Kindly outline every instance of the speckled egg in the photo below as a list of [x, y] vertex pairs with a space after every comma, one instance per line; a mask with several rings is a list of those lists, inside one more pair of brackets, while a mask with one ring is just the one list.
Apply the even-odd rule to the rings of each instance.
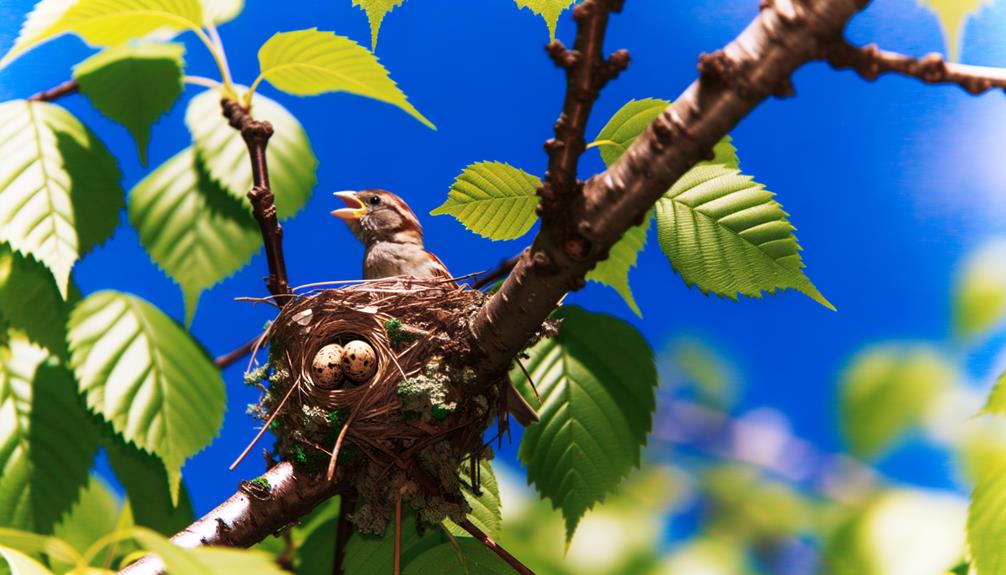
[[346, 376], [351, 380], [358, 383], [364, 382], [371, 378], [375, 373], [378, 367], [376, 353], [371, 345], [364, 341], [360, 340], [354, 340], [345, 344], [343, 348], [342, 365], [342, 369]]
[[342, 362], [344, 358], [345, 352], [343, 347], [337, 344], [329, 344], [320, 349], [315, 356], [312, 367], [313, 369], [312, 378], [316, 385], [322, 388], [329, 389], [333, 389], [339, 386], [343, 379], [343, 371]]

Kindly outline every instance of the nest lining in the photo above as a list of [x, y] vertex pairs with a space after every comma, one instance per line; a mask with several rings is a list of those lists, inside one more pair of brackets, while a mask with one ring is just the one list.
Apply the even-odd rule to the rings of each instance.
[[[268, 389], [253, 411], [275, 433], [278, 456], [314, 473], [336, 465], [341, 479], [355, 484], [363, 498], [352, 517], [360, 531], [383, 534], [398, 494], [415, 509], [422, 523], [435, 524], [447, 517], [462, 520], [469, 510], [461, 493], [458, 472], [465, 457], [477, 468], [478, 459], [492, 456], [481, 436], [498, 413], [499, 382], [478, 382], [473, 371], [455, 360], [467, 351], [463, 347], [469, 319], [486, 298], [481, 292], [460, 288], [440, 280], [417, 280], [410, 278], [390, 278], [298, 295], [288, 302], [266, 332], [270, 345], [268, 365], [248, 375], [250, 380], [268, 380]], [[312, 377], [313, 358], [322, 347], [332, 343], [343, 344], [357, 338], [370, 344], [377, 355], [377, 372], [367, 381], [359, 384], [348, 381], [331, 390], [316, 384]]]

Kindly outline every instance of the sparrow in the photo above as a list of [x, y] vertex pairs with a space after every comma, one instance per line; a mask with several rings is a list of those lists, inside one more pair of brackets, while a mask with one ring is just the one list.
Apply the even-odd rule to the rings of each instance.
[[[344, 221], [353, 234], [365, 247], [363, 266], [364, 279], [375, 279], [394, 276], [408, 275], [420, 279], [440, 279], [449, 280], [454, 277], [440, 259], [424, 248], [422, 227], [414, 211], [399, 196], [384, 190], [369, 189], [357, 191], [341, 191], [333, 194], [345, 203], [346, 207], [331, 211], [332, 215]], [[510, 381], [507, 397], [508, 408], [518, 422], [526, 426], [539, 420], [537, 414]]]

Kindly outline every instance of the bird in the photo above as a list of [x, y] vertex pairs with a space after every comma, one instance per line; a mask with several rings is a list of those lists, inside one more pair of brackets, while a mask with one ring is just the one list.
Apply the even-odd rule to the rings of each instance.
[[[450, 280], [454, 278], [440, 258], [425, 249], [421, 223], [415, 213], [402, 198], [386, 190], [374, 189], [337, 192], [333, 194], [345, 203], [346, 207], [331, 211], [332, 215], [343, 221], [354, 235], [365, 247], [363, 262], [363, 275], [365, 279], [375, 279], [387, 277], [408, 275], [420, 279], [437, 279]], [[539, 420], [537, 413], [516, 389], [510, 380], [507, 395], [507, 405], [510, 412], [521, 425], [526, 426]]]

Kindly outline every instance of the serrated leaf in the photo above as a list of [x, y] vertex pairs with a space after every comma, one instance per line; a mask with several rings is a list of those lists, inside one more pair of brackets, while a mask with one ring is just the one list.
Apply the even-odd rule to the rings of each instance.
[[[56, 537], [72, 546], [77, 552], [84, 554], [100, 538], [116, 531], [119, 524], [121, 502], [115, 493], [100, 477], [92, 474], [78, 501], [71, 510], [54, 528], [53, 532]], [[66, 572], [75, 566], [68, 561], [63, 560], [61, 565], [53, 565], [52, 559], [50, 563], [57, 572]], [[100, 554], [96, 561], [103, 563], [107, 555], [107, 548], [104, 553]]]
[[928, 8], [936, 14], [940, 22], [945, 41], [949, 61], [957, 61], [961, 50], [964, 31], [967, 20], [985, 6], [992, 5], [993, 0], [918, 0], [920, 4]]
[[141, 162], [146, 165], [151, 125], [160, 117], [169, 111], [183, 90], [184, 47], [180, 44], [147, 43], [124, 44], [107, 49], [89, 58], [74, 68], [73, 77], [79, 82], [80, 90], [101, 113], [126, 127], [136, 141]]
[[127, 212], [131, 225], [138, 231], [141, 242], [153, 261], [179, 284], [184, 294], [187, 325], [191, 323], [201, 293], [243, 267], [261, 247], [261, 237], [256, 223], [246, 208], [211, 180], [197, 160], [193, 148], [187, 148], [170, 159], [136, 185], [130, 194]]
[[975, 338], [987, 335], [1006, 320], [1006, 240], [1000, 239], [987, 244], [968, 256], [962, 267], [955, 284], [953, 303], [955, 332], [962, 338]]
[[231, 21], [241, 14], [244, 8], [244, 0], [202, 0], [205, 21], [218, 25]]
[[0, 243], [0, 317], [8, 328], [14, 328], [24, 332], [28, 339], [46, 348], [55, 356], [65, 356], [65, 334], [66, 312], [63, 300], [50, 271], [33, 258], [11, 250], [7, 243]]
[[217, 434], [221, 426], [226, 405], [223, 381], [205, 351], [177, 324], [148, 302], [135, 296], [113, 291], [100, 291], [85, 298], [71, 313], [69, 327], [71, 363], [89, 407], [112, 424], [113, 428], [127, 440], [161, 458], [169, 475], [173, 501], [177, 501], [181, 468], [187, 458], [204, 448]]
[[175, 534], [190, 524], [195, 518], [187, 488], [182, 483], [177, 505], [173, 504], [171, 500], [169, 478], [163, 463], [154, 456], [130, 444], [125, 443], [120, 436], [109, 433], [103, 445], [112, 469], [125, 492], [135, 524], [150, 528], [166, 536]]
[[443, 543], [424, 552], [404, 566], [404, 575], [423, 575], [434, 573], [441, 575], [511, 575], [514, 571], [508, 564], [478, 541], [470, 537], [459, 537], [453, 542]]
[[353, 0], [353, 5], [361, 7], [366, 13], [370, 25], [371, 35], [372, 51], [376, 51], [377, 42], [381, 24], [385, 16], [395, 8], [402, 5], [405, 0]]
[[648, 98], [639, 100], [631, 100], [616, 112], [598, 134], [593, 145], [598, 147], [603, 160], [608, 167], [615, 162], [635, 140], [671, 103], [666, 100]]
[[456, 178], [449, 191], [447, 200], [431, 212], [433, 216], [447, 214], [454, 217], [470, 230], [481, 236], [494, 240], [506, 240], [518, 238], [527, 233], [536, 220], [535, 209], [539, 200], [536, 192], [541, 183], [537, 177], [505, 163], [497, 162], [478, 162], [469, 166]]
[[[463, 493], [465, 498], [472, 510], [468, 515], [469, 521], [492, 538], [499, 540], [502, 520], [499, 487], [490, 460], [480, 460], [480, 467], [481, 493], [477, 495], [470, 489], [464, 488]], [[458, 536], [469, 537], [469, 533], [449, 519], [445, 519], [444, 524], [450, 532]], [[465, 486], [469, 480], [470, 476], [469, 472], [470, 462], [462, 463], [462, 468], [459, 475]]]
[[345, 92], [378, 100], [398, 107], [408, 113], [431, 129], [436, 127], [408, 101], [406, 96], [390, 77], [387, 71], [370, 51], [347, 38], [312, 28], [304, 30], [274, 34], [259, 50], [260, 78], [256, 82], [264, 79], [280, 90], [297, 95], [315, 95], [328, 92]]
[[1006, 548], [1001, 544], [1006, 536], [1006, 459], [999, 458], [978, 482], [972, 494], [971, 501], [968, 511], [967, 528], [967, 541], [973, 566], [980, 575], [1006, 573]]
[[988, 397], [987, 402], [983, 410], [986, 413], [993, 413], [1001, 415], [1006, 415], [1006, 370], [999, 377], [995, 386]]
[[611, 287], [617, 291], [637, 316], [642, 317], [642, 313], [635, 300], [629, 283], [628, 272], [636, 265], [639, 254], [646, 244], [647, 234], [652, 216], [652, 211], [645, 216], [643, 224], [633, 227], [626, 231], [622, 238], [612, 246], [608, 258], [598, 263], [596, 267], [585, 276], [587, 280], [597, 282]]
[[5, 563], [11, 575], [51, 575], [51, 572], [43, 565], [31, 557], [13, 549], [0, 545], [0, 557]]
[[[278, 103], [262, 95], [255, 95], [253, 113], [256, 119], [270, 121], [275, 131], [266, 150], [272, 191], [275, 195], [278, 215], [282, 220], [291, 217], [305, 205], [316, 183], [317, 160], [306, 133], [297, 119]], [[219, 94], [211, 90], [198, 95], [189, 102], [185, 120], [191, 133], [201, 164], [214, 180], [244, 205], [248, 204], [247, 194], [252, 186], [252, 176], [248, 150], [240, 134], [229, 126], [221, 111]]]
[[[551, 499], [554, 507], [562, 509], [566, 524], [567, 540], [571, 539], [580, 518], [616, 487], [632, 468], [639, 465], [641, 448], [645, 444], [656, 405], [655, 391], [657, 379], [653, 353], [643, 336], [629, 324], [611, 316], [592, 313], [574, 306], [564, 306], [555, 313], [563, 322], [558, 336], [540, 342], [528, 351], [530, 357], [524, 364], [541, 395], [540, 422], [527, 428], [518, 455], [527, 468], [528, 479], [542, 495]], [[521, 370], [513, 370], [510, 375], [518, 385], [527, 385]]]
[[0, 349], [0, 423], [0, 495], [0, 525], [28, 529], [46, 533], [73, 504], [88, 479], [88, 472], [97, 449], [97, 437], [79, 400], [72, 380], [63, 368], [45, 362], [50, 354], [15, 334], [7, 348]]
[[[377, 536], [354, 533], [346, 547], [344, 563], [344, 573], [356, 575], [384, 575], [393, 571], [394, 559], [394, 526], [393, 521], [387, 528], [384, 536]], [[404, 513], [401, 531], [401, 565], [408, 565], [411, 560], [427, 550], [442, 542], [443, 537], [439, 530], [428, 530], [421, 536], [417, 531], [415, 519], [412, 513]], [[314, 566], [307, 566], [302, 563], [302, 569], [298, 569], [298, 575], [326, 575], [331, 572], [331, 564], [327, 564], [329, 571], [323, 571]]]
[[92, 133], [67, 111], [56, 105], [39, 102], [12, 101], [0, 104], [0, 157], [5, 158], [0, 167], [0, 241], [6, 241], [16, 250], [33, 256], [52, 271], [60, 291], [65, 297], [72, 267], [82, 254], [111, 235], [119, 221], [118, 212], [123, 203], [120, 175], [114, 159]]
[[519, 8], [528, 8], [534, 13], [543, 17], [548, 27], [550, 40], [555, 40], [555, 30], [560, 14], [574, 4], [578, 0], [514, 0]]
[[0, 61], [2, 68], [28, 50], [55, 37], [69, 33], [76, 34], [91, 45], [114, 46], [135, 38], [139, 38], [159, 29], [166, 28], [177, 30], [199, 28], [203, 22], [203, 10], [200, 0], [78, 0], [71, 2], [60, 0], [43, 0], [26, 20], [13, 47]]
[[854, 453], [864, 457], [875, 457], [891, 447], [901, 435], [920, 422], [942, 391], [954, 383], [957, 377], [954, 367], [934, 350], [923, 346], [908, 348], [884, 345], [863, 352], [854, 358], [842, 376], [840, 404], [842, 431]]
[[695, 285], [702, 291], [736, 299], [738, 294], [760, 298], [763, 292], [775, 293], [778, 289], [796, 289], [829, 309], [835, 309], [804, 274], [799, 245], [784, 211], [763, 186], [735, 169], [716, 164], [698, 165], [683, 176], [656, 203], [658, 240], [673, 268], [678, 272], [689, 286]]

